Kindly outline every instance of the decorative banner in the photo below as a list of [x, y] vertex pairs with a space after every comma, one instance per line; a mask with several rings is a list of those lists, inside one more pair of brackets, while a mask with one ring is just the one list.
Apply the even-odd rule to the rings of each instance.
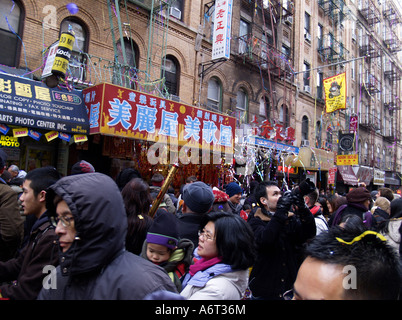
[[13, 137], [15, 137], [15, 138], [28, 136], [28, 128], [16, 128], [14, 129], [13, 130]]
[[69, 134], [64, 133], [60, 132], [59, 134], [59, 138], [65, 141], [69, 142], [71, 138], [71, 135]]
[[6, 125], [0, 124], [0, 133], [3, 133], [1, 134], [6, 135], [8, 132], [10, 128]]
[[326, 113], [331, 113], [337, 110], [342, 109], [346, 109], [346, 100], [347, 96], [346, 87], [346, 72], [341, 74], [340, 74], [323, 80], [324, 87], [325, 93], [325, 97]]
[[39, 141], [42, 135], [42, 134], [38, 132], [31, 129], [30, 129], [28, 133], [28, 136], [32, 138], [37, 141]]
[[214, 23], [212, 51], [212, 60], [223, 58], [229, 59], [230, 57], [231, 26], [232, 14], [232, 0], [215, 0], [215, 12]]
[[58, 136], [58, 132], [56, 131], [51, 131], [47, 133], [46, 132], [45, 136], [48, 142], [49, 142], [57, 138]]
[[210, 150], [214, 146], [227, 153], [233, 153], [236, 122], [234, 117], [187, 105], [148, 94], [110, 84], [103, 83], [84, 90], [85, 104], [90, 111], [89, 116], [90, 134], [100, 133], [107, 135], [137, 139], [154, 142], [167, 142], [171, 145], [185, 146], [206, 149]]
[[55, 130], [61, 132], [76, 134], [87, 134], [89, 129], [87, 111], [83, 103], [82, 92], [77, 90], [65, 91], [54, 88], [49, 88], [41, 82], [6, 74], [0, 73], [0, 123], [10, 125], [49, 130]]
[[358, 154], [350, 154], [348, 155], [337, 155], [337, 164], [338, 166], [353, 165], [358, 165]]
[[86, 135], [74, 135], [74, 141], [75, 143], [86, 142], [88, 139]]

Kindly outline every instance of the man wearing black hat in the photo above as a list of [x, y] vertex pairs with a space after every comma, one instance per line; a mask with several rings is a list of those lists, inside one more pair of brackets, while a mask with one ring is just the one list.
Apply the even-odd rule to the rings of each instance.
[[[16, 194], [10, 186], [0, 177], [0, 261], [6, 261], [13, 258], [18, 248], [22, 241], [24, 231], [23, 224], [23, 220], [20, 214], [19, 209], [18, 200]], [[0, 176], [5, 169], [7, 154], [2, 150], [0, 150]]]
[[178, 219], [178, 224], [179, 238], [185, 238], [190, 239], [193, 243], [195, 249], [198, 245], [198, 231], [204, 214], [208, 213], [214, 202], [215, 198], [211, 187], [200, 181], [198, 181], [185, 185], [183, 192], [183, 201], [184, 201], [182, 209], [183, 214]]

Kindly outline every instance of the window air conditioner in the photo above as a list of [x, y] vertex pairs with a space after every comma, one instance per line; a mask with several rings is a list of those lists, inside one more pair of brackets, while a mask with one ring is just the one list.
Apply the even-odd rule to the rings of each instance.
[[310, 141], [308, 140], [301, 140], [301, 144], [300, 147], [309, 147], [310, 145]]
[[290, 24], [290, 25], [293, 24], [293, 16], [287, 16], [285, 19], [285, 23]]
[[181, 10], [175, 7], [171, 7], [170, 10], [170, 16], [172, 16], [179, 20], [181, 20]]
[[304, 91], [310, 93], [311, 93], [311, 87], [307, 85], [304, 86]]

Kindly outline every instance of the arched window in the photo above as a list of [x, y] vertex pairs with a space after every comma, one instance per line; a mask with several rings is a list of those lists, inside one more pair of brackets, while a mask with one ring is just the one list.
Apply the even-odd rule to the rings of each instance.
[[269, 98], [265, 96], [262, 96], [260, 100], [259, 111], [259, 117], [261, 121], [268, 120], [270, 120], [270, 107]]
[[75, 39], [69, 63], [69, 76], [75, 79], [81, 80], [85, 80], [85, 67], [86, 57], [84, 53], [87, 52], [88, 46], [88, 30], [84, 24], [78, 19], [74, 17], [66, 17], [62, 22], [60, 28], [60, 33], [67, 32], [69, 29], [69, 24], [73, 30], [75, 35]]
[[[0, 64], [1, 64], [13, 67], [18, 67], [19, 62], [21, 47], [23, 24], [25, 14], [22, 6], [19, 1], [0, 0], [0, 11], [2, 14], [0, 18], [0, 41], [2, 48], [0, 51]], [[8, 23], [5, 18], [5, 17], [7, 17]]]
[[316, 128], [315, 132], [316, 136], [316, 146], [317, 148], [321, 148], [321, 138], [322, 128], [321, 123], [322, 122], [318, 121], [316, 123]]
[[285, 128], [290, 126], [289, 115], [289, 110], [287, 106], [283, 105], [281, 105], [279, 113], [279, 121]]
[[303, 116], [302, 121], [302, 133], [301, 131], [302, 140], [308, 140], [309, 132], [308, 133], [309, 125], [309, 120], [307, 116]]
[[222, 110], [221, 106], [222, 86], [220, 82], [217, 78], [213, 77], [208, 82], [207, 106], [207, 108], [211, 110], [212, 111], [220, 111]]
[[116, 45], [118, 57], [118, 63], [125, 66], [120, 69], [121, 74], [121, 78], [116, 80], [116, 84], [122, 85], [126, 87], [130, 87], [136, 89], [134, 80], [136, 76], [136, 71], [138, 67], [139, 59], [139, 49], [136, 43], [128, 38], [124, 38], [124, 50], [126, 61], [126, 66], [124, 62], [123, 50], [120, 39]]
[[240, 124], [244, 123], [248, 123], [248, 96], [246, 91], [242, 88], [240, 88], [237, 92], [236, 109], [238, 115], [238, 119]]
[[169, 94], [177, 96], [179, 95], [179, 84], [180, 68], [179, 64], [177, 60], [174, 56], [168, 55], [164, 58], [164, 63], [162, 67], [162, 74], [165, 78], [165, 85], [167, 90]]

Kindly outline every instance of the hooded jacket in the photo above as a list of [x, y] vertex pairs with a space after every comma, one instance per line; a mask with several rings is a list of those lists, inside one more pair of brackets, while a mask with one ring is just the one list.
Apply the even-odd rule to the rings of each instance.
[[64, 177], [50, 187], [48, 203], [50, 207], [56, 194], [62, 197], [69, 207], [73, 215], [76, 232], [76, 237], [71, 246], [66, 252], [60, 254], [60, 264], [56, 270], [56, 285], [50, 285], [49, 289], [43, 288], [38, 299], [95, 299], [142, 299], [148, 294], [158, 290], [165, 290], [176, 292], [174, 285], [163, 269], [125, 250], [125, 240], [127, 229], [127, 218], [121, 194], [115, 182], [109, 177], [100, 173], [86, 173], [86, 174]]

